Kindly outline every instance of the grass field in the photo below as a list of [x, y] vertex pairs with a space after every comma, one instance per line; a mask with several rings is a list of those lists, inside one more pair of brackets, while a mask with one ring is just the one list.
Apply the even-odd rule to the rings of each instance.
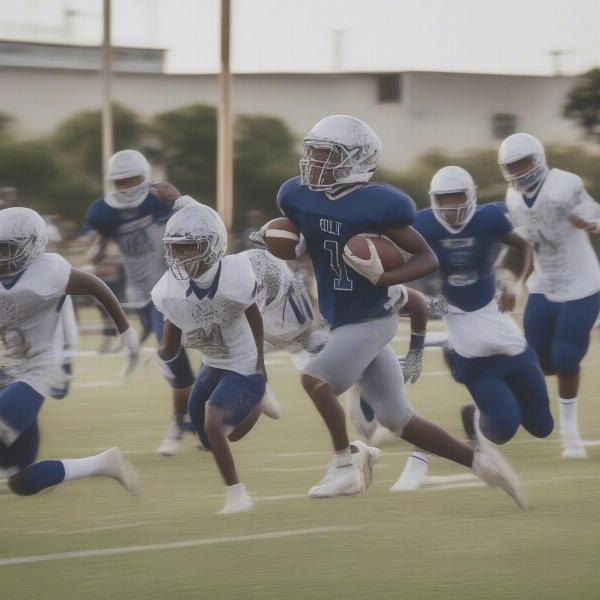
[[[598, 599], [600, 595], [600, 448], [590, 447], [588, 461], [561, 462], [558, 434], [540, 442], [520, 433], [504, 450], [526, 483], [532, 508], [522, 513], [502, 492], [478, 486], [477, 482], [428, 487], [412, 494], [391, 494], [388, 489], [398, 476], [410, 448], [400, 441], [384, 446], [372, 488], [365, 496], [312, 501], [304, 494], [320, 478], [329, 456], [328, 438], [318, 416], [301, 389], [297, 373], [284, 355], [271, 357], [269, 368], [272, 385], [286, 412], [280, 423], [262, 418], [253, 432], [234, 447], [241, 476], [258, 502], [255, 512], [227, 517], [214, 516], [223, 501], [222, 486], [210, 456], [197, 450], [190, 436], [181, 455], [166, 459], [153, 454], [169, 417], [168, 391], [154, 367], [141, 365], [127, 384], [118, 384], [119, 357], [94, 355], [78, 357], [72, 394], [65, 401], [47, 401], [41, 418], [43, 440], [41, 458], [79, 457], [112, 445], [119, 445], [141, 473], [144, 496], [137, 502], [110, 480], [98, 479], [69, 483], [50, 493], [27, 499], [0, 494], [0, 598], [5, 599], [214, 599], [320, 599], [389, 598], [461, 600], [556, 599]], [[459, 435], [458, 408], [465, 398], [465, 390], [449, 380], [437, 351], [427, 352], [424, 375], [410, 393], [415, 407]], [[585, 438], [600, 439], [599, 369], [600, 331], [596, 331], [585, 365], [580, 414]], [[440, 475], [464, 473], [460, 468], [434, 458], [430, 473]], [[85, 337], [79, 349], [92, 350], [99, 338]], [[552, 397], [556, 396], [554, 380], [549, 382]]]

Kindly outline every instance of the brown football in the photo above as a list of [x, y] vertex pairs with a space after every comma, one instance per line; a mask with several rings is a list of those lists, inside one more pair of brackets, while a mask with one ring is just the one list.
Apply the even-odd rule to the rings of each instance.
[[266, 232], [265, 241], [270, 252], [275, 256], [284, 260], [291, 260], [296, 258], [295, 248], [299, 241], [300, 237], [300, 230], [289, 218], [281, 217], [269, 221], [265, 226]]
[[386, 272], [394, 269], [404, 264], [405, 260], [401, 250], [395, 243], [385, 236], [374, 234], [358, 234], [351, 238], [346, 245], [353, 254], [358, 257], [364, 259], [368, 259], [370, 255], [369, 247], [366, 240], [368, 239], [372, 241], [382, 263], [383, 268]]

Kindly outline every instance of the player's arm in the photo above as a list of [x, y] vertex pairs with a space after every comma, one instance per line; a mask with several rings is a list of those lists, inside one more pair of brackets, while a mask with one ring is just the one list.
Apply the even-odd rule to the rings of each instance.
[[578, 191], [577, 196], [577, 201], [576, 210], [569, 215], [569, 220], [575, 228], [582, 229], [591, 234], [600, 234], [600, 206], [588, 193], [582, 185]]
[[181, 347], [181, 337], [182, 333], [180, 329], [174, 325], [171, 321], [165, 319], [162, 338], [155, 357], [155, 362], [163, 374], [167, 379], [172, 381], [176, 379], [177, 375], [176, 370], [176, 363]]
[[115, 295], [105, 283], [96, 276], [78, 269], [72, 269], [71, 274], [65, 292], [68, 295], [89, 295], [95, 298], [105, 309], [113, 320], [120, 334], [121, 340], [128, 350], [130, 361], [134, 360], [137, 356], [139, 349], [139, 343], [137, 333], [131, 326], [124, 312]]
[[411, 334], [409, 350], [406, 356], [400, 360], [404, 377], [405, 383], [416, 383], [421, 373], [423, 352], [428, 318], [428, 308], [424, 297], [418, 292], [414, 290], [406, 288], [407, 292], [407, 300], [402, 310], [409, 313], [411, 325]]
[[257, 349], [257, 361], [256, 368], [260, 371], [267, 377], [264, 361], [264, 340], [263, 321], [260, 312], [256, 303], [254, 303], [245, 310], [245, 314], [253, 334]]
[[97, 264], [103, 260], [105, 256], [108, 243], [108, 239], [99, 233], [96, 233], [93, 238], [90, 246], [86, 253], [86, 257], [87, 261], [94, 265]]
[[197, 204], [199, 203], [191, 197], [186, 195], [182, 195], [178, 189], [172, 184], [168, 182], [157, 182], [152, 184], [151, 191], [158, 199], [172, 206], [174, 210], [178, 210], [186, 206]]
[[516, 304], [524, 286], [525, 281], [532, 271], [532, 252], [529, 243], [513, 230], [504, 235], [501, 241], [514, 250], [515, 260], [516, 263], [513, 270], [516, 279], [515, 284], [503, 290], [499, 299], [499, 307], [501, 312], [508, 312], [514, 310]]
[[403, 250], [411, 254], [410, 259], [397, 268], [387, 272], [382, 272], [380, 277], [377, 281], [377, 285], [389, 286], [411, 281], [417, 280], [435, 271], [438, 266], [438, 260], [434, 253], [426, 241], [417, 230], [410, 226], [387, 229], [382, 232]]

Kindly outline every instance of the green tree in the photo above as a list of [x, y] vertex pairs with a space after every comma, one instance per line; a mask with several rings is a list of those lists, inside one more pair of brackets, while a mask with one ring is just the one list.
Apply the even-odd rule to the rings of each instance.
[[575, 121], [580, 128], [582, 128], [586, 135], [593, 140], [600, 143], [600, 68], [594, 68], [583, 75], [580, 81], [570, 92], [563, 110], [563, 115], [567, 118]]
[[278, 189], [284, 181], [297, 174], [298, 157], [295, 148], [294, 136], [284, 122], [277, 118], [265, 116], [254, 116], [240, 115], [235, 122], [235, 147], [234, 188], [236, 220], [238, 226], [243, 225], [242, 220], [246, 212], [251, 209], [261, 209], [267, 216], [274, 217], [278, 214], [275, 201]]
[[153, 122], [152, 130], [156, 139], [156, 148], [150, 157], [162, 163], [165, 169], [165, 178], [195, 198], [212, 206], [215, 206], [216, 188], [216, 156], [217, 134], [217, 116], [215, 107], [198, 104], [162, 113], [156, 116]]
[[[102, 167], [101, 116], [101, 111], [82, 111], [65, 120], [58, 128], [51, 138], [51, 142], [61, 154], [66, 163], [97, 181], [100, 186], [103, 178]], [[128, 148], [139, 148], [144, 140], [145, 128], [136, 114], [128, 108], [118, 104], [113, 104], [114, 140], [115, 151]]]

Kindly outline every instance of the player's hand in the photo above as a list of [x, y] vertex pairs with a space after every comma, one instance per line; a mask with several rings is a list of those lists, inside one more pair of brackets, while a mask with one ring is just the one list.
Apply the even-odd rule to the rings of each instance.
[[352, 253], [348, 246], [345, 246], [343, 258], [344, 262], [361, 275], [370, 281], [372, 284], [377, 285], [384, 271], [381, 261], [373, 243], [370, 239], [366, 238], [370, 253], [370, 259], [361, 259]]
[[174, 203], [182, 195], [176, 187], [172, 184], [168, 182], [154, 182], [150, 189], [151, 193], [155, 196], [160, 200], [166, 203]]
[[441, 318], [448, 314], [448, 304], [446, 300], [443, 296], [439, 295], [440, 296], [426, 296], [425, 299], [429, 316], [434, 317]]
[[119, 335], [122, 345], [126, 348], [128, 362], [123, 372], [123, 377], [128, 377], [134, 369], [138, 360], [140, 347], [138, 334], [134, 328], [130, 327]]
[[264, 226], [262, 228], [256, 231], [252, 232], [249, 236], [249, 240], [253, 243], [255, 247], [262, 249], [267, 249], [266, 238], [266, 230]]
[[600, 230], [600, 222], [597, 220], [589, 221], [578, 216], [573, 214], [568, 217], [571, 224], [578, 229], [581, 229], [589, 233], [598, 233]]
[[405, 384], [412, 384], [416, 383], [420, 376], [422, 369], [422, 364], [423, 350], [411, 349], [405, 357], [398, 358], [403, 373]]

